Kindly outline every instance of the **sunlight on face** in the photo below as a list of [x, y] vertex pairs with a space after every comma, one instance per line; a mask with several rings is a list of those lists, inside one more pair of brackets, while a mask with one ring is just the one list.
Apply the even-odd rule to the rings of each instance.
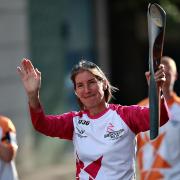
[[173, 90], [174, 84], [176, 80], [177, 76], [176, 67], [174, 63], [171, 59], [164, 59], [163, 61], [162, 59], [162, 63], [165, 65], [165, 69], [166, 81], [164, 84], [163, 89], [166, 90], [168, 89]]

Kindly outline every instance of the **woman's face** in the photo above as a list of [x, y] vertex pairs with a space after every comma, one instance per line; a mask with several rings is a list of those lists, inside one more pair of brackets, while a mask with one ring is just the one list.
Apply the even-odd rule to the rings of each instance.
[[85, 107], [87, 109], [95, 108], [104, 103], [105, 104], [104, 92], [105, 82], [103, 81], [98, 80], [91, 72], [87, 71], [83, 71], [79, 73], [78, 73], [75, 78], [75, 91], [77, 96]]

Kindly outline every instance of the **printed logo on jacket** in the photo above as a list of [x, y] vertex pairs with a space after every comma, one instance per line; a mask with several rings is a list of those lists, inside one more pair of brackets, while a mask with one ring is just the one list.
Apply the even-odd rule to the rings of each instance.
[[115, 126], [111, 123], [110, 122], [107, 128], [106, 135], [105, 133], [104, 138], [107, 138], [111, 140], [115, 140], [121, 137], [124, 133], [124, 129], [114, 130], [115, 128]]

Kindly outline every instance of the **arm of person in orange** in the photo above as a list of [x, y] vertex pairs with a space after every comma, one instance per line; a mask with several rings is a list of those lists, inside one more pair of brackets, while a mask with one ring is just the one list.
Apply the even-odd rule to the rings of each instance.
[[4, 116], [0, 116], [0, 128], [1, 134], [0, 151], [0, 159], [1, 159], [6, 162], [10, 162], [15, 156], [18, 148], [16, 140], [16, 131], [14, 126], [10, 119]]

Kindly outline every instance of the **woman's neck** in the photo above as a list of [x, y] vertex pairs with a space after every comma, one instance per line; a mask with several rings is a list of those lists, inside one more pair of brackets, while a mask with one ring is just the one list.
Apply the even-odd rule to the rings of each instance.
[[108, 108], [108, 104], [106, 103], [102, 103], [100, 104], [95, 107], [88, 108], [87, 110], [91, 116], [94, 116], [104, 111]]

